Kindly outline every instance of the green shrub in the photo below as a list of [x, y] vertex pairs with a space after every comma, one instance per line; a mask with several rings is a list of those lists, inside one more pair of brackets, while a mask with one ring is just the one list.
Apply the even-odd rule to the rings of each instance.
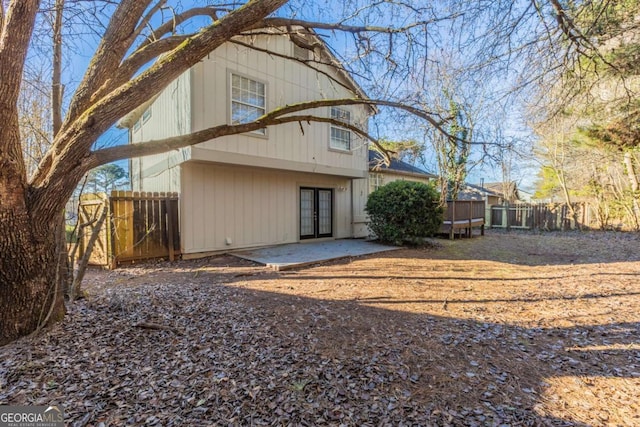
[[370, 194], [366, 206], [366, 210], [370, 218], [369, 227], [376, 235], [380, 241], [400, 245], [406, 243], [417, 244], [421, 238], [431, 236], [437, 233], [442, 223], [443, 209], [438, 204], [439, 196], [437, 192], [432, 186], [418, 182], [404, 181], [395, 181], [379, 188]]

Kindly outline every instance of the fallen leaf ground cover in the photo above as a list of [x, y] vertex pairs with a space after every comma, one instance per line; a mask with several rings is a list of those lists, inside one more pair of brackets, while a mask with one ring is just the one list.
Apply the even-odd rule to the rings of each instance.
[[42, 333], [0, 348], [0, 405], [62, 405], [69, 426], [151, 425], [180, 426], [235, 425], [304, 425], [565, 426], [640, 426], [640, 235], [613, 233], [508, 233], [492, 231], [486, 237], [452, 241], [438, 240], [433, 247], [401, 250], [321, 264], [292, 271], [274, 272], [227, 255], [192, 261], [150, 263], [109, 271], [91, 270], [86, 279], [87, 298], [70, 306], [65, 322]]

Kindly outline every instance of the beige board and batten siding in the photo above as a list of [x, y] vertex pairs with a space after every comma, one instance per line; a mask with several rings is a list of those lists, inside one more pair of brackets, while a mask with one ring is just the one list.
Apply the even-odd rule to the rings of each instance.
[[[267, 54], [243, 46], [224, 44], [192, 69], [193, 86], [192, 121], [194, 131], [225, 123], [230, 123], [230, 75], [234, 74], [266, 84], [266, 110], [271, 111], [276, 108], [304, 101], [338, 98], [354, 98], [354, 93], [331, 81], [324, 75], [293, 61]], [[326, 123], [302, 122], [281, 125], [269, 128], [266, 135], [244, 134], [224, 137], [197, 145], [198, 151], [192, 151], [192, 159], [238, 164], [244, 164], [245, 156], [258, 157], [262, 166], [296, 171], [306, 171], [343, 176], [366, 177], [368, 151], [366, 142], [352, 134], [351, 150], [347, 152], [329, 149], [330, 125]], [[266, 37], [262, 36], [250, 40], [258, 47], [290, 55], [293, 44], [284, 36]], [[353, 105], [346, 108], [351, 112], [352, 122], [366, 129], [369, 107]], [[330, 107], [324, 107], [298, 114], [313, 114], [325, 117], [330, 117]], [[326, 73], [337, 74], [325, 65]]]
[[[333, 238], [353, 237], [352, 212], [358, 201], [352, 199], [351, 182], [366, 181], [368, 165], [368, 149], [365, 141], [353, 135], [349, 151], [330, 149], [330, 124], [307, 122], [270, 127], [265, 135], [246, 134], [223, 137], [179, 150], [145, 158], [132, 166], [134, 189], [149, 191], [180, 191], [181, 238], [183, 255], [299, 241], [300, 187], [333, 188]], [[142, 111], [137, 111], [142, 125], [138, 130], [132, 129], [132, 143], [184, 134], [231, 122], [230, 115], [230, 77], [232, 73], [264, 83], [266, 87], [266, 111], [297, 102], [336, 98], [353, 98], [355, 93], [329, 80], [326, 76], [296, 62], [233, 44], [225, 44], [164, 89], [152, 103], [147, 119], [142, 119]], [[257, 36], [244, 41], [291, 56], [293, 45], [286, 36]], [[366, 129], [368, 116], [373, 112], [368, 106], [349, 106], [352, 123]], [[324, 107], [302, 113], [330, 117], [330, 107]], [[345, 77], [329, 67], [320, 65], [328, 72], [350, 85]]]
[[299, 242], [299, 197], [301, 187], [333, 188], [334, 201], [333, 232], [335, 238], [352, 237], [351, 222], [350, 179], [325, 175], [195, 162], [183, 164], [182, 179], [183, 192], [181, 196], [183, 254], [192, 254], [258, 246]]
[[[141, 108], [138, 119], [131, 129], [131, 142], [135, 143], [188, 134], [191, 130], [191, 72], [187, 71], [171, 83], [145, 108]], [[133, 191], [149, 191], [180, 192], [180, 163], [191, 158], [190, 147], [165, 153], [132, 159], [130, 172]]]
[[358, 238], [369, 237], [371, 233], [368, 228], [368, 216], [365, 209], [368, 198], [369, 190], [369, 178], [353, 180], [353, 231], [354, 237]]

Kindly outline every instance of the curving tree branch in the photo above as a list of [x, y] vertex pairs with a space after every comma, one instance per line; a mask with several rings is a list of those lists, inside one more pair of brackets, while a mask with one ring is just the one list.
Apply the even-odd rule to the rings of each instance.
[[122, 159], [151, 155], [186, 147], [224, 136], [240, 134], [255, 131], [266, 127], [298, 122], [311, 122], [330, 123], [350, 130], [373, 143], [386, 156], [388, 151], [375, 138], [356, 126], [335, 119], [309, 114], [299, 115], [295, 113], [322, 107], [334, 106], [357, 105], [384, 106], [396, 108], [406, 111], [426, 121], [445, 135], [456, 140], [455, 135], [450, 135], [443, 125], [444, 121], [436, 119], [436, 115], [409, 105], [385, 100], [367, 100], [356, 98], [347, 98], [345, 99], [329, 99], [298, 103], [285, 106], [274, 110], [258, 118], [252, 122], [234, 125], [220, 125], [189, 134], [134, 144], [106, 148], [94, 151], [84, 166], [87, 170], [107, 163]]
[[126, 53], [131, 47], [137, 34], [136, 30], [140, 17], [150, 4], [152, 0], [122, 0], [117, 7], [101, 40], [100, 44], [82, 81], [78, 87], [72, 100], [65, 120], [62, 126], [62, 131], [67, 128], [95, 101], [94, 94], [110, 77], [117, 69]]
[[[227, 41], [234, 35], [253, 25], [283, 5], [288, 0], [262, 0], [250, 2], [231, 12], [193, 36], [188, 38], [168, 54], [160, 58], [148, 69], [102, 98], [94, 100], [81, 111], [76, 111], [77, 118], [73, 119], [74, 114], [71, 110], [65, 123], [55, 139], [52, 148], [42, 162], [31, 183], [33, 198], [39, 200], [42, 192], [53, 191], [61, 191], [61, 186], [66, 194], [72, 186], [71, 181], [76, 180], [84, 159], [88, 156], [91, 144], [121, 117], [148, 100], [165, 87], [187, 69], [202, 59], [210, 52]], [[81, 86], [83, 93], [77, 95], [74, 105], [78, 108], [81, 103], [86, 102], [85, 96], [89, 87], [93, 87], [96, 80], [101, 82], [106, 76], [102, 72], [90, 70], [98, 63], [94, 61], [85, 75], [85, 82]]]

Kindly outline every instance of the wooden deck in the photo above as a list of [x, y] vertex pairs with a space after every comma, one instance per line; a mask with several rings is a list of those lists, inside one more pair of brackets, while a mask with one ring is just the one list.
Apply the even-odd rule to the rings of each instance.
[[440, 229], [440, 233], [448, 234], [450, 239], [454, 239], [456, 232], [467, 237], [472, 237], [473, 227], [479, 227], [481, 235], [484, 236], [485, 216], [485, 201], [460, 200], [448, 201], [443, 216], [443, 223]]

